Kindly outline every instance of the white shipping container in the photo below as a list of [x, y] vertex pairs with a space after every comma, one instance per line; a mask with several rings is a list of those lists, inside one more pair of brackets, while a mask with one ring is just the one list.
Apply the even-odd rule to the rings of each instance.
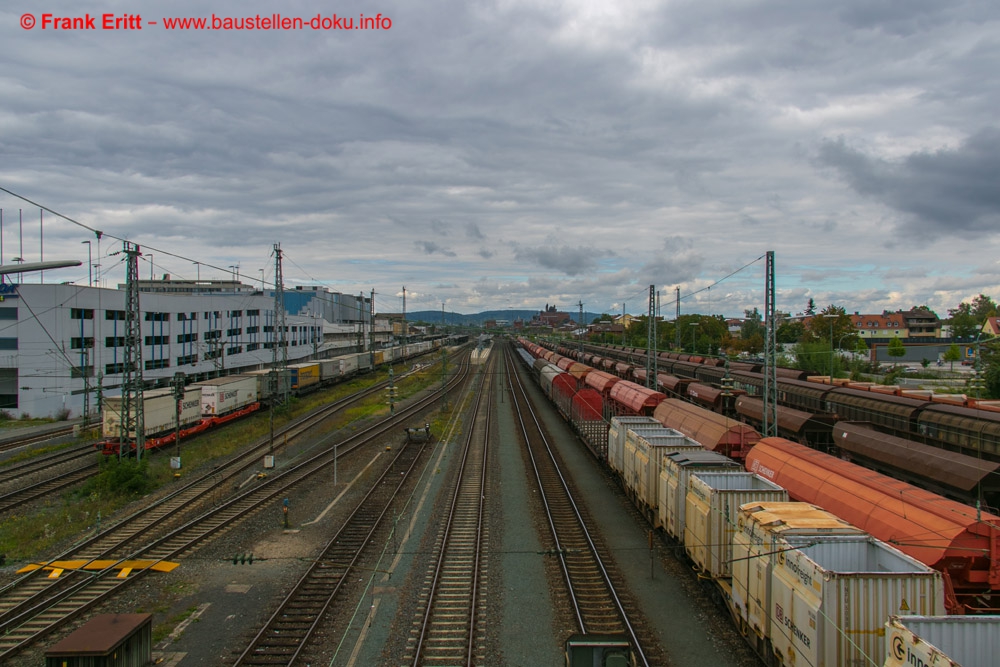
[[692, 451], [684, 450], [665, 454], [661, 463], [658, 484], [658, 524], [671, 536], [679, 541], [683, 540], [685, 519], [685, 500], [689, 475], [698, 472], [742, 471], [742, 466], [724, 455], [699, 448]]
[[777, 552], [773, 567], [771, 581], [770, 636], [774, 652], [786, 662], [823, 667], [876, 664], [885, 654], [884, 624], [890, 615], [917, 614], [944, 614], [944, 592], [941, 574], [873, 537], [872, 536], [814, 539], [810, 544]]
[[320, 366], [320, 374], [321, 380], [325, 382], [330, 380], [334, 380], [342, 375], [339, 361], [335, 359], [329, 359], [318, 362]]
[[[665, 428], [660, 423], [653, 425], [630, 425], [626, 428], [623, 449], [619, 457], [621, 461], [621, 472], [629, 488], [636, 489], [639, 482], [635, 475], [639, 475], [637, 470], [645, 470], [645, 464], [637, 465], [635, 460], [637, 449], [643, 453], [643, 457], [647, 456], [645, 452], [648, 441], [644, 438], [656, 438], [660, 436], [671, 436], [674, 432]], [[642, 444], [637, 444], [639, 438], [643, 439]]]
[[657, 528], [658, 508], [659, 474], [664, 456], [668, 453], [682, 451], [705, 451], [698, 443], [671, 429], [663, 429], [663, 431], [640, 435], [631, 430], [626, 441], [626, 470], [631, 466], [635, 469], [629, 471], [636, 481], [632, 488], [640, 503], [648, 509], [649, 517]]
[[892, 616], [886, 623], [886, 653], [883, 667], [910, 667], [916, 665], [931, 667], [991, 667], [997, 664], [1000, 653], [1000, 616], [991, 615], [987, 616]]
[[753, 631], [759, 639], [770, 636], [770, 584], [773, 565], [777, 552], [789, 546], [801, 546], [815, 540], [848, 536], [867, 537], [865, 532], [828, 512], [808, 503], [792, 502], [755, 502], [741, 506], [737, 520], [737, 531], [733, 537], [731, 572], [731, 595], [735, 614], [744, 620], [748, 629]]
[[555, 377], [563, 373], [563, 371], [556, 366], [546, 363], [547, 364], [540, 369], [540, 383], [544, 392], [547, 397], [552, 398], [552, 385]]
[[686, 498], [684, 537], [685, 550], [697, 566], [714, 578], [729, 576], [732, 553], [732, 538], [737, 529], [737, 520], [740, 506], [750, 502], [771, 501], [788, 501], [787, 491], [767, 480], [748, 472], [699, 472], [689, 476]]
[[[164, 433], [174, 430], [176, 426], [176, 400], [170, 387], [144, 391], [143, 398], [144, 434], [148, 436]], [[102, 433], [107, 438], [120, 438], [122, 400], [120, 396], [104, 398]], [[201, 419], [200, 389], [193, 385], [186, 388], [184, 398], [181, 405], [180, 426], [184, 428], [197, 422]], [[133, 440], [136, 435], [133, 429], [128, 437]]]
[[191, 386], [201, 386], [201, 397], [202, 415], [207, 416], [220, 416], [247, 406], [258, 400], [257, 382], [261, 376], [247, 375], [234, 375], [202, 381]]
[[[340, 370], [341, 375], [344, 376], [350, 375], [356, 372], [359, 368], [359, 355], [352, 355], [339, 358]], [[371, 366], [367, 362], [369, 361], [369, 357], [368, 353], [363, 353], [363, 357], [367, 367]]]
[[612, 469], [619, 473], [624, 473], [624, 462], [623, 458], [625, 442], [628, 430], [630, 426], [646, 425], [651, 427], [656, 426], [662, 428], [662, 424], [652, 417], [638, 416], [623, 416], [619, 417], [612, 417], [608, 435], [608, 462]]

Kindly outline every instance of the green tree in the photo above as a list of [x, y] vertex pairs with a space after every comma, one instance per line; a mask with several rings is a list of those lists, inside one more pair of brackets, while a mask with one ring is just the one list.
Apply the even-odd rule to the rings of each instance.
[[897, 336], [892, 339], [888, 345], [887, 352], [892, 358], [897, 358], [905, 356], [906, 352], [905, 346], [900, 338]]
[[841, 369], [841, 360], [834, 355], [828, 342], [824, 340], [803, 340], [792, 348], [796, 359], [795, 367], [820, 375], [828, 375], [832, 372], [835, 377]]
[[961, 360], [962, 354], [958, 345], [953, 343], [945, 352], [943, 356], [944, 361], [950, 362], [950, 371], [954, 370], [953, 366], [955, 361]]
[[790, 344], [799, 342], [803, 337], [805, 333], [805, 327], [801, 321], [784, 321], [778, 327], [775, 333], [776, 342], [783, 344]]
[[980, 293], [978, 296], [974, 298], [971, 304], [971, 310], [973, 315], [976, 319], [980, 326], [984, 323], [987, 318], [996, 316], [998, 308], [997, 303], [990, 297]]
[[845, 342], [853, 346], [854, 335], [858, 334], [851, 318], [843, 307], [831, 304], [809, 321], [809, 325], [803, 339], [812, 342], [822, 340], [828, 341], [831, 351], [836, 344]]
[[815, 301], [811, 296], [808, 300], [806, 310], [805, 308], [804, 314], [807, 316], [811, 316], [815, 315]]
[[1000, 351], [995, 344], [996, 339], [987, 343], [980, 344], [980, 370], [983, 374], [983, 379], [985, 384], [986, 394], [987, 398], [1000, 398]]

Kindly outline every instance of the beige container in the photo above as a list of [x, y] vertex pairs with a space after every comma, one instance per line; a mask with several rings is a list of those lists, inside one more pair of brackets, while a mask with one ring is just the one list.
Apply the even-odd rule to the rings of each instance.
[[714, 578], [729, 577], [733, 535], [737, 530], [737, 520], [740, 506], [751, 502], [788, 501], [787, 491], [767, 480], [748, 472], [693, 473], [689, 478], [686, 497], [684, 536], [685, 550], [697, 567]]
[[742, 471], [742, 466], [728, 457], [716, 452], [711, 452], [699, 447], [695, 450], [684, 450], [666, 453], [661, 462], [658, 481], [657, 506], [657, 526], [678, 541], [682, 541], [684, 535], [685, 515], [685, 501], [688, 481], [691, 474], [698, 473], [733, 471]]
[[884, 624], [889, 616], [909, 613], [939, 615], [944, 613], [944, 592], [941, 574], [875, 538], [857, 537], [826, 538], [809, 545], [777, 552], [771, 578], [770, 638], [773, 650], [780, 663], [821, 667], [840, 667], [846, 665], [867, 665], [885, 655], [886, 647]]
[[737, 531], [733, 537], [731, 572], [732, 602], [736, 616], [745, 622], [745, 627], [762, 639], [770, 635], [770, 579], [777, 552], [791, 546], [801, 546], [820, 539], [845, 536], [866, 537], [864, 531], [811, 504], [796, 502], [758, 502], [742, 505], [737, 520]]
[[892, 617], [885, 623], [886, 637], [886, 653], [883, 667], [911, 667], [915, 665], [930, 667], [992, 667], [997, 665], [1000, 654], [1000, 616], [910, 616]]
[[629, 427], [663, 428], [662, 424], [651, 417], [635, 416], [622, 416], [620, 417], [612, 417], [608, 433], [608, 465], [617, 473], [624, 474], [624, 451], [627, 434]]
[[[144, 432], [147, 437], [166, 433], [176, 428], [176, 400], [170, 387], [143, 391], [143, 402]], [[120, 437], [122, 402], [121, 396], [105, 397], [103, 408], [102, 430], [104, 437], [116, 439]], [[184, 428], [193, 424], [201, 419], [201, 408], [200, 389], [195, 384], [186, 388], [181, 406], [180, 427]], [[137, 436], [133, 429], [128, 436], [131, 440]]]
[[658, 431], [630, 430], [626, 439], [625, 455], [626, 485], [630, 493], [642, 508], [652, 510], [649, 514], [655, 519], [657, 506], [658, 478], [662, 457], [666, 452], [686, 450], [701, 450], [700, 445], [688, 439], [680, 433], [671, 429], [664, 428]]

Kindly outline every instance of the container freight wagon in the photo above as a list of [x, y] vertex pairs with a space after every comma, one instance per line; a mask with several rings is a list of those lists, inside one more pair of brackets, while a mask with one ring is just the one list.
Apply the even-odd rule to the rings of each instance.
[[885, 624], [886, 636], [886, 650], [884, 662], [880, 663], [883, 667], [909, 667], [922, 665], [926, 667], [995, 667], [1000, 655], [1000, 616], [935, 616], [908, 615], [890, 617]]
[[201, 388], [201, 403], [203, 416], [210, 417], [219, 417], [251, 406], [258, 403], [257, 383], [259, 376], [243, 375], [234, 375], [202, 381], [193, 385]]
[[685, 550], [698, 569], [712, 578], [729, 577], [732, 555], [732, 538], [737, 529], [737, 518], [740, 506], [750, 502], [785, 501], [789, 498], [785, 490], [773, 483], [754, 474], [743, 472], [694, 473], [689, 479], [686, 497], [684, 538]]
[[688, 482], [691, 475], [697, 473], [736, 471], [743, 470], [740, 464], [718, 453], [701, 449], [692, 451], [686, 450], [667, 453], [663, 458], [658, 481], [658, 524], [670, 536], [679, 542], [683, 542], [685, 521], [685, 506]]
[[626, 439], [624, 459], [624, 476], [628, 494], [632, 496], [634, 502], [647, 518], [654, 528], [660, 528], [658, 510], [659, 475], [664, 456], [673, 452], [704, 452], [699, 444], [670, 429], [637, 432], [629, 430]]
[[773, 567], [780, 552], [792, 546], [800, 546], [821, 539], [840, 537], [866, 537], [865, 532], [815, 505], [798, 502], [758, 502], [741, 506], [737, 520], [737, 531], [733, 537], [730, 599], [734, 618], [738, 619], [744, 633], [761, 655], [770, 655], [772, 651], [769, 641], [771, 634], [771, 579]]
[[611, 418], [608, 433], [608, 441], [607, 462], [612, 469], [620, 474], [624, 471], [624, 452], [626, 437], [630, 428], [644, 428], [652, 430], [663, 429], [662, 425], [651, 417], [637, 416], [620, 416]]
[[911, 612], [935, 615], [944, 613], [944, 592], [941, 574], [883, 542], [869, 536], [818, 539], [799, 547], [781, 551], [776, 556], [771, 578], [771, 641], [774, 653], [782, 664], [812, 665], [816, 667], [840, 667], [844, 665], [863, 665], [885, 654], [884, 622], [890, 616]]
[[[177, 424], [177, 403], [172, 389], [162, 388], [143, 392], [144, 434], [147, 438], [174, 431]], [[102, 433], [106, 439], [117, 440], [121, 435], [121, 422], [122, 400], [120, 396], [104, 398]], [[180, 428], [183, 429], [200, 422], [202, 417], [200, 389], [196, 384], [186, 388], [181, 404]], [[128, 433], [128, 440], [135, 440], [136, 434], [134, 430]]]

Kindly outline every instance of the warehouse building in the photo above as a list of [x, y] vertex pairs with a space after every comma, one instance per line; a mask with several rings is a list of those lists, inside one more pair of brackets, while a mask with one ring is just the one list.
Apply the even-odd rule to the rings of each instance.
[[[51, 417], [79, 417], [87, 395], [91, 414], [97, 414], [98, 394], [119, 395], [124, 367], [125, 291], [68, 284], [19, 284], [0, 283], [0, 408], [12, 416]], [[179, 371], [197, 380], [263, 368], [272, 363], [276, 339], [273, 295], [236, 282], [204, 281], [204, 292], [196, 281], [171, 281], [167, 275], [164, 280], [144, 281], [140, 296], [143, 377], [147, 386], [164, 385]], [[309, 290], [310, 299], [286, 299], [285, 336], [289, 363], [369, 349], [372, 341], [370, 315], [363, 298], [348, 308], [351, 298], [321, 289]], [[391, 336], [387, 323], [376, 323], [375, 348], [388, 344]], [[338, 304], [328, 309], [322, 303]]]

